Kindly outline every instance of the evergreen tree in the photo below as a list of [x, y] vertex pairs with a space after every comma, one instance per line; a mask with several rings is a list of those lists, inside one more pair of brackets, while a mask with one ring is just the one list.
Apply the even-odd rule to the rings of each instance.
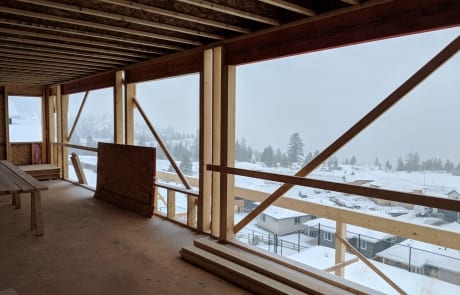
[[454, 164], [448, 160], [447, 159], [444, 165], [444, 170], [447, 172], [452, 172], [454, 169]]
[[388, 160], [387, 160], [385, 164], [385, 166], [386, 170], [392, 171], [390, 170], [392, 170], [392, 166]]
[[287, 152], [287, 156], [288, 164], [291, 165], [299, 163], [302, 159], [304, 155], [303, 149], [304, 145], [303, 142], [300, 137], [298, 132], [292, 134], [289, 141], [289, 144]]
[[420, 157], [417, 152], [412, 152], [407, 155], [407, 159], [405, 169], [410, 172], [412, 171], [416, 171], [420, 170]]
[[374, 165], [378, 167], [380, 169], [381, 169], [381, 165], [377, 157], [376, 158], [374, 162]]
[[180, 168], [183, 173], [187, 175], [192, 175], [192, 161], [191, 163], [190, 158], [188, 154], [188, 153], [184, 153], [181, 159]]
[[97, 145], [97, 144], [93, 139], [91, 135], [90, 134], [87, 138], [86, 142], [86, 146], [91, 147], [96, 147]]
[[290, 165], [289, 160], [288, 162], [288, 157], [284, 154], [282, 154], [280, 158], [280, 166], [286, 168], [288, 168]]
[[308, 164], [313, 159], [313, 155], [310, 151], [305, 158], [303, 164], [304, 166]]
[[272, 148], [270, 144], [268, 147], [264, 148], [264, 150], [261, 156], [261, 162], [262, 162], [268, 167], [274, 167], [275, 165], [275, 156], [273, 148]]
[[401, 157], [399, 157], [397, 163], [397, 171], [405, 171], [406, 169], [403, 161]]
[[356, 164], [357, 162], [356, 157], [353, 155], [350, 160], [350, 165], [352, 165], [352, 166]]

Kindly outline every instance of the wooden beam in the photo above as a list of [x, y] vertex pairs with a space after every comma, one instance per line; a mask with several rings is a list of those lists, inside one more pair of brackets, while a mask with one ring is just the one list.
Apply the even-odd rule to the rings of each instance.
[[1, 66], [7, 66], [8, 69], [16, 69], [21, 70], [23, 69], [28, 70], [26, 69], [37, 71], [41, 71], [53, 73], [59, 72], [64, 73], [72, 73], [78, 75], [90, 75], [92, 72], [89, 70], [74, 69], [62, 68], [62, 67], [57, 70], [57, 68], [44, 62], [43, 63], [39, 63], [31, 61], [25, 61], [6, 59], [0, 57], [0, 62]]
[[[223, 60], [222, 72], [221, 101], [221, 151], [220, 155], [221, 159], [221, 165], [234, 166], [235, 140], [235, 100], [236, 78], [236, 66], [225, 65], [225, 61]], [[220, 222], [219, 241], [224, 242], [233, 239], [234, 233], [234, 176], [221, 171], [220, 176]]]
[[[147, 27], [165, 30], [196, 36], [204, 37], [217, 40], [221, 40], [224, 38], [219, 35], [198, 30], [191, 29], [173, 25], [141, 19], [117, 13], [113, 13], [77, 6], [61, 3], [52, 2], [45, 0], [19, 0], [17, 1], [48, 7], [60, 9], [77, 13], [96, 16], [102, 18], [114, 20], [122, 22], [145, 26]], [[185, 39], [178, 41], [180, 39], [164, 39], [168, 36], [163, 36], [163, 38], [157, 38], [161, 39], [195, 45], [200, 45], [201, 43]], [[50, 18], [54, 18], [51, 15]]]
[[138, 102], [134, 97], [133, 100], [134, 105], [138, 110], [141, 116], [144, 120], [147, 126], [150, 130], [152, 134], [157, 141], [160, 147], [169, 161], [171, 165], [181, 180], [183, 185], [188, 189], [191, 189], [191, 187], [180, 168], [177, 165], [173, 157], [169, 151], [166, 145], [162, 140], [158, 133], [155, 129], [140, 105], [139, 104]]
[[[182, 38], [174, 37], [158, 34], [145, 31], [141, 31], [117, 26], [108, 25], [81, 20], [57, 16], [52, 16], [45, 14], [12, 8], [6, 7], [0, 7], [0, 12], [4, 13], [17, 15], [48, 20], [69, 24], [89, 27], [91, 28], [100, 29], [108, 31], [124, 33], [129, 35], [133, 35], [163, 40], [192, 45], [201, 45], [201, 42], [191, 40]], [[170, 47], [170, 46], [158, 43], [157, 47], [164, 48]]]
[[8, 87], [3, 87], [3, 96], [4, 102], [3, 100], [4, 106], [3, 104], [4, 114], [4, 124], [5, 128], [4, 131], [5, 137], [4, 141], [5, 147], [6, 160], [11, 161], [12, 156], [11, 149], [10, 139], [9, 130], [9, 105], [8, 100], [9, 102], [8, 93]]
[[218, 28], [225, 29], [237, 32], [244, 33], [248, 33], [251, 31], [242, 27], [236, 26], [221, 22], [207, 19], [186, 14], [181, 13], [176, 11], [172, 11], [139, 3], [137, 3], [127, 0], [100, 0], [100, 1], [129, 8], [147, 12], [172, 18], [180, 19], [188, 22], [197, 23]]
[[123, 78], [124, 71], [117, 71], [115, 74], [114, 97], [114, 143], [119, 144], [123, 144], [123, 87], [124, 83]]
[[213, 71], [212, 56], [212, 49], [203, 50], [203, 64], [202, 69], [200, 72], [200, 114], [199, 155], [199, 184], [200, 198], [198, 198], [198, 211], [197, 230], [200, 232], [211, 232], [211, 215], [212, 193], [212, 172], [206, 169], [206, 163], [212, 163], [212, 153], [213, 149], [212, 144], [212, 119], [213, 115], [212, 110]]
[[[60, 122], [62, 135], [61, 137], [62, 141], [63, 144], [68, 143], [68, 137], [67, 139], [68, 129], [68, 110], [69, 96], [70, 95], [66, 94], [65, 95], [61, 95], [61, 113], [62, 113]], [[62, 168], [61, 166], [62, 173], [62, 177], [66, 179], [67, 177], [68, 179], [68, 151], [67, 147], [63, 146], [62, 147], [62, 151], [61, 155], [62, 159]]]
[[[356, 257], [349, 260], [345, 261], [344, 261], [338, 264], [336, 264], [330, 267], [324, 269], [322, 270], [326, 272], [330, 272], [334, 271], [336, 274], [337, 276], [337, 271], [340, 269], [342, 269], [349, 265], [353, 264], [359, 261], [359, 258]], [[341, 277], [343, 277], [342, 275]], [[341, 244], [342, 246], [342, 243]]]
[[88, 183], [86, 178], [85, 173], [81, 165], [81, 163], [79, 159], [79, 157], [76, 153], [72, 153], [71, 156], [71, 161], [73, 165], [78, 181], [78, 183], [82, 184], [86, 184]]
[[375, 0], [359, 5], [352, 6], [332, 12], [283, 25], [225, 41], [227, 48], [227, 60], [229, 64], [237, 65], [320, 50], [410, 34], [460, 25], [460, 7], [456, 1], [448, 0], [427, 0], [423, 1], [413, 0], [397, 1]]
[[86, 68], [88, 69], [101, 71], [106, 70], [112, 68], [108, 66], [97, 66], [89, 62], [87, 63], [80, 61], [73, 61], [69, 60], [65, 61], [60, 61], [53, 58], [49, 58], [43, 57], [38, 58], [25, 54], [27, 55], [17, 54], [12, 54], [2, 53], [1, 56], [4, 57], [10, 58], [12, 60], [16, 59], [25, 60], [37, 61], [46, 62], [50, 62], [57, 65], [61, 65], [66, 66], [71, 65], [75, 65], [79, 68]]
[[360, 4], [360, 0], [340, 0], [343, 2], [347, 3], [351, 5], [356, 5]]
[[175, 191], [173, 190], [167, 190], [167, 217], [170, 219], [174, 219], [176, 216], [176, 204], [175, 199], [176, 201]]
[[335, 234], [336, 238], [337, 239], [347, 246], [349, 250], [355, 254], [362, 261], [377, 274], [386, 282], [396, 290], [399, 294], [403, 295], [407, 294], [404, 290], [400, 288], [397, 284], [388, 277], [373, 264], [363, 255], [357, 250], [347, 241], [339, 235]]
[[[286, 185], [292, 186], [297, 185], [316, 188], [349, 194], [358, 195], [393, 201], [424, 206], [432, 208], [438, 208], [447, 210], [460, 211], [460, 201], [455, 199], [443, 198], [433, 196], [416, 194], [384, 189], [361, 186], [315, 179], [295, 175], [295, 176], [280, 174], [258, 171], [229, 167], [225, 167], [213, 165], [207, 165], [208, 169], [222, 173], [242, 176], [267, 180], [284, 183]], [[283, 194], [287, 192], [286, 190]]]
[[[61, 100], [62, 95], [61, 90], [61, 86], [57, 84], [56, 89], [56, 106], [55, 104], [56, 110], [56, 115], [57, 137], [57, 143], [63, 144], [62, 143], [63, 134], [62, 129], [62, 123], [61, 125], [63, 113], [62, 115]], [[57, 166], [61, 168], [61, 179], [63, 174], [62, 167], [62, 154], [63, 146], [57, 145], [56, 158], [56, 162]]]
[[[212, 103], [212, 163], [216, 165], [221, 163], [221, 111], [222, 77], [222, 69], [223, 65], [222, 52], [222, 47], [217, 47], [212, 49], [213, 51], [212, 57], [213, 59], [212, 64], [213, 68]], [[211, 212], [211, 234], [216, 237], [219, 237], [220, 223], [220, 174], [212, 171], [212, 182], [211, 193], [212, 197]]]
[[115, 74], [114, 70], [109, 72], [105, 72], [101, 74], [97, 74], [76, 80], [66, 82], [66, 83], [62, 84], [62, 94], [69, 94], [88, 91], [93, 90], [110, 87], [113, 87], [115, 83]]
[[103, 63], [118, 64], [124, 64], [125, 61], [131, 62], [135, 62], [139, 59], [133, 59], [124, 57], [102, 54], [84, 52], [78, 51], [62, 50], [48, 47], [34, 46], [12, 43], [3, 42], [0, 46], [0, 48], [4, 48], [21, 49], [27, 51], [41, 52], [48, 53], [54, 53], [68, 57], [72, 57], [73, 58], [77, 57], [84, 58], [91, 58], [88, 60], [94, 60], [94, 61], [98, 60]]
[[[339, 265], [344, 264], [345, 260], [346, 246], [338, 240], [336, 238], [335, 243], [335, 265]], [[336, 235], [338, 235], [342, 237], [346, 237], [346, 224], [340, 222], [336, 222]], [[335, 275], [343, 278], [345, 274], [345, 270], [344, 267], [337, 267], [335, 270]]]
[[191, 195], [187, 195], [187, 225], [191, 227], [195, 227], [197, 223], [197, 199], [196, 197]]
[[308, 16], [314, 16], [317, 14], [314, 10], [295, 4], [291, 2], [280, 0], [258, 0], [258, 1], [278, 7], [291, 11]]
[[177, 0], [180, 2], [205, 8], [211, 10], [216, 11], [227, 14], [250, 20], [267, 24], [276, 26], [280, 24], [277, 20], [255, 14], [241, 10], [226, 6], [218, 4], [214, 2], [199, 0]]
[[[29, 24], [21, 23], [16, 20], [12, 20], [0, 19], [0, 24], [8, 24], [17, 27], [23, 27], [35, 29], [43, 31], [47, 31], [63, 33], [70, 35], [74, 35], [94, 38], [99, 39], [112, 41], [116, 41], [122, 43], [140, 45], [148, 47], [156, 47], [157, 43], [148, 42], [148, 41], [130, 39], [128, 38], [123, 38], [115, 36], [95, 33], [84, 31], [77, 31], [60, 27], [56, 27], [48, 25], [34, 24], [35, 23]], [[97, 41], [92, 41], [99, 46], [108, 47], [112, 49], [120, 49], [123, 51], [131, 51], [138, 52], [146, 54], [164, 55], [166, 53], [160, 50], [146, 49], [137, 46], [134, 47], [130, 46], [123, 45], [112, 43], [114, 42], [109, 43]], [[84, 39], [74, 39], [84, 42], [87, 41]]]
[[[304, 167], [295, 174], [296, 177], [303, 177], [307, 175], [311, 172], [323, 162], [331, 156], [385, 112], [404, 97], [404, 96], [418, 85], [427, 77], [458, 51], [460, 47], [460, 37], [458, 37], [448, 45], [393, 92], [359, 121], [355, 124]], [[292, 188], [292, 184], [285, 184], [278, 188], [275, 192], [240, 221], [235, 227], [236, 233], [240, 230], [275, 201], [278, 198]], [[398, 196], [402, 201], [408, 201], [403, 194]], [[427, 203], [433, 203], [433, 200], [428, 200]], [[379, 197], [386, 197], [379, 194]]]
[[[44, 57], [48, 57], [61, 60], [59, 61], [72, 61], [87, 62], [91, 62], [91, 64], [100, 64], [104, 66], [119, 66], [123, 64], [118, 61], [107, 60], [100, 56], [98, 59], [88, 57], [74, 56], [72, 52], [67, 52], [66, 54], [59, 54], [53, 53], [53, 49], [49, 49], [49, 51], [45, 52], [41, 52], [36, 48], [25, 50], [16, 49], [21, 45], [9, 45], [15, 49], [10, 48], [4, 48], [6, 44], [0, 44], [0, 52], [4, 53], [13, 54], [29, 55], [33, 56]], [[131, 62], [135, 62], [139, 60], [130, 59]], [[64, 51], [60, 52], [63, 53]]]
[[134, 145], [134, 110], [135, 106], [134, 101], [136, 94], [136, 85], [135, 83], [125, 84], [125, 93], [126, 91], [125, 98], [125, 137], [124, 135], [125, 140], [125, 144], [132, 145]]
[[[47, 111], [48, 125], [47, 123], [48, 133], [47, 131], [48, 137], [47, 162], [48, 163], [53, 164], [57, 164], [54, 160], [56, 146], [52, 144], [51, 143], [55, 141], [56, 134], [56, 130], [55, 119], [54, 114], [56, 113], [55, 100], [55, 95], [48, 94], [47, 99], [47, 104], [46, 102]], [[51, 91], [47, 91], [48, 93]]]
[[[0, 32], [10, 34], [18, 35], [22, 38], [7, 36], [2, 36], [2, 40], [24, 43], [36, 44], [39, 45], [57, 47], [85, 51], [124, 56], [135, 58], [148, 58], [150, 55], [129, 52], [130, 48], [121, 48], [121, 51], [117, 50], [98, 48], [94, 46], [114, 48], [118, 45], [104, 43], [92, 40], [85, 40], [85, 39], [60, 36], [58, 40], [56, 39], [56, 35], [47, 34], [22, 30], [4, 28], [0, 28]], [[32, 39], [27, 39], [23, 36], [47, 39], [50, 41], [40, 41]], [[65, 44], [61, 41], [76, 43], [80, 45]], [[167, 49], [176, 49], [174, 47]], [[84, 44], [89, 46], [81, 46]]]
[[86, 91], [86, 92], [82, 100], [78, 111], [75, 119], [72, 126], [69, 134], [67, 137], [68, 141], [70, 141], [72, 137], [72, 136], [77, 124], [78, 124], [79, 119], [85, 104], [90, 91]]

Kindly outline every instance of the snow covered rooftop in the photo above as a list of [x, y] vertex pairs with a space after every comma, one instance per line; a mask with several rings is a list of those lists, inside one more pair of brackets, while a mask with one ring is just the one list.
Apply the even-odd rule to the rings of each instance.
[[[308, 214], [301, 212], [296, 211], [283, 208], [275, 206], [272, 205], [263, 211], [263, 213], [275, 219], [283, 219], [307, 216]], [[255, 204], [259, 204], [258, 202]]]
[[[437, 294], [460, 294], [460, 287], [440, 280], [422, 275], [409, 272], [405, 270], [374, 261], [370, 261], [382, 271], [408, 294], [426, 295]], [[345, 269], [345, 279], [364, 285], [388, 294], [399, 294], [395, 290], [363, 263], [360, 261], [349, 265]], [[316, 246], [292, 255], [287, 258], [321, 269], [335, 265], [335, 249], [322, 246]], [[353, 259], [354, 255], [346, 254], [346, 260]]]
[[[378, 231], [357, 226], [353, 225], [347, 225], [347, 238], [351, 238], [355, 237], [359, 235], [361, 239], [366, 240], [370, 242], [374, 242], [377, 240], [382, 240], [393, 237], [394, 235]], [[303, 224], [309, 227], [317, 227], [320, 223], [322, 229], [328, 231], [335, 232], [336, 226], [336, 222], [332, 220], [324, 218], [317, 218], [319, 219], [314, 219], [306, 222]]]

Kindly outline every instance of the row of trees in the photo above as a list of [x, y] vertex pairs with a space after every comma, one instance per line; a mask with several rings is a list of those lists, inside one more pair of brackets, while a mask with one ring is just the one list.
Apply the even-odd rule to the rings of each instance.
[[439, 158], [433, 158], [422, 160], [417, 152], [411, 152], [406, 155], [405, 160], [401, 157], [398, 158], [396, 170], [401, 171], [406, 171], [410, 172], [415, 171], [442, 171], [460, 173], [460, 162], [456, 165], [448, 159], [444, 162]]

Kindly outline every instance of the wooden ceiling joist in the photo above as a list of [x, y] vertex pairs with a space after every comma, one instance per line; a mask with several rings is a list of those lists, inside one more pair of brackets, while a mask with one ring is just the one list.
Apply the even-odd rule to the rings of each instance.
[[[143, 59], [148, 58], [148, 56], [127, 52], [120, 51], [116, 51], [108, 49], [96, 48], [94, 43], [93, 46], [89, 46], [94, 42], [87, 40], [83, 40], [79, 43], [87, 43], [88, 46], [75, 45], [69, 44], [65, 44], [54, 38], [50, 34], [48, 38], [51, 41], [42, 41], [34, 39], [24, 38], [25, 37], [30, 37], [37, 36], [36, 33], [25, 32], [21, 31], [22, 33], [17, 33], [18, 35], [22, 34], [22, 38], [13, 37], [7, 36], [0, 36], [0, 40], [10, 41], [14, 42], [32, 44], [53, 47], [63, 48], [82, 51], [93, 52], [115, 55], [138, 58]], [[8, 31], [18, 31], [8, 29], [0, 28], [0, 32], [4, 33]], [[68, 41], [78, 43], [78, 41], [76, 40], [71, 41], [66, 38], [61, 38], [60, 41]], [[44, 35], [43, 33], [39, 35]]]
[[53, 69], [57, 72], [62, 71], [66, 71], [78, 73], [83, 73], [94, 72], [94, 70], [85, 68], [85, 67], [73, 65], [68, 65], [58, 64], [50, 62], [45, 62], [34, 60], [30, 60], [6, 58], [0, 56], [0, 62], [3, 64], [12, 63], [16, 65], [23, 66], [38, 67], [40, 68]]
[[129, 16], [106, 12], [101, 11], [77, 6], [54, 2], [43, 0], [19, 0], [17, 1], [28, 3], [54, 8], [90, 15], [125, 22], [160, 29], [192, 35], [204, 37], [217, 40], [222, 40], [224, 37], [214, 34], [196, 30], [161, 23], [140, 19]]
[[358, 0], [341, 0], [341, 1], [351, 5], [356, 5], [360, 4], [360, 1]]
[[46, 64], [35, 64], [26, 62], [22, 63], [18, 63], [18, 61], [12, 61], [8, 59], [1, 59], [0, 57], [0, 65], [1, 63], [0, 69], [2, 66], [11, 69], [19, 70], [24, 69], [31, 69], [36, 71], [40, 71], [42, 70], [52, 72], [71, 73], [75, 73], [80, 75], [85, 74], [89, 74], [93, 72], [91, 70], [73, 69], [61, 68], [58, 70], [56, 70], [56, 67], [50, 66], [46, 66]]
[[200, 24], [213, 27], [229, 30], [242, 33], [248, 33], [252, 32], [249, 29], [237, 26], [232, 25], [225, 23], [194, 16], [164, 9], [131, 1], [127, 0], [99, 0], [99, 1], [122, 6], [147, 12], [173, 18]]
[[7, 43], [5, 42], [0, 44], [0, 48], [10, 48], [26, 50], [30, 52], [34, 51], [50, 53], [62, 54], [67, 57], [72, 56], [76, 56], [89, 58], [88, 60], [92, 59], [104, 63], [120, 64], [123, 62], [134, 62], [138, 60], [133, 59], [115, 56], [106, 55], [74, 51], [56, 49], [47, 47], [33, 46], [23, 45], [25, 44]]
[[[182, 38], [168, 36], [150, 32], [142, 31], [115, 26], [108, 25], [70, 18], [63, 17], [59, 16], [51, 16], [46, 14], [12, 8], [6, 7], [0, 7], [0, 12], [17, 15], [40, 19], [44, 20], [57, 22], [88, 27], [98, 29], [138, 36], [161, 40], [169, 41], [179, 43], [193, 45], [202, 45], [202, 43], [200, 42]], [[158, 48], [174, 49], [172, 45], [158, 43]]]
[[111, 67], [103, 66], [98, 66], [91, 63], [75, 61], [59, 61], [52, 58], [41, 57], [39, 58], [26, 55], [2, 53], [2, 57], [7, 57], [12, 59], [27, 60], [37, 61], [50, 62], [55, 64], [75, 66], [79, 66], [80, 68], [84, 68], [96, 70], [105, 70]]
[[258, 1], [275, 6], [291, 11], [308, 16], [315, 16], [316, 14], [317, 13], [313, 10], [287, 1], [279, 0], [258, 0]]
[[[157, 49], [151, 49], [157, 47], [157, 43], [154, 43], [141, 40], [137, 40], [126, 38], [121, 38], [116, 36], [110, 35], [105, 35], [91, 32], [83, 31], [79, 31], [58, 27], [46, 25], [34, 24], [29, 24], [23, 23], [13, 20], [0, 19], [0, 24], [6, 24], [18, 27], [22, 27], [34, 29], [43, 31], [52, 32], [57, 32], [69, 35], [72, 35], [88, 37], [105, 40], [114, 41], [121, 43], [134, 44], [152, 48], [147, 49], [141, 48], [138, 46], [128, 46], [111, 43], [104, 42], [92, 41], [93, 44], [100, 46], [109, 47], [113, 49], [119, 49], [124, 51], [128, 50], [129, 51], [138, 52], [146, 54], [163, 55], [165, 54], [165, 52]], [[83, 41], [87, 39], [83, 39]]]
[[11, 54], [29, 55], [33, 56], [49, 58], [54, 58], [59, 61], [66, 62], [70, 61], [81, 62], [90, 62], [93, 64], [98, 64], [102, 66], [117, 66], [121, 65], [120, 62], [112, 61], [108, 60], [96, 59], [84, 57], [73, 56], [69, 54], [67, 55], [51, 53], [25, 50], [18, 49], [4, 48], [0, 43], [0, 54], [6, 53]]
[[200, 0], [177, 0], [178, 2], [182, 2], [187, 4], [194, 5], [211, 10], [231, 15], [250, 20], [274, 26], [280, 25], [280, 22], [271, 18], [266, 17], [248, 12], [230, 7], [219, 4], [213, 2]]

